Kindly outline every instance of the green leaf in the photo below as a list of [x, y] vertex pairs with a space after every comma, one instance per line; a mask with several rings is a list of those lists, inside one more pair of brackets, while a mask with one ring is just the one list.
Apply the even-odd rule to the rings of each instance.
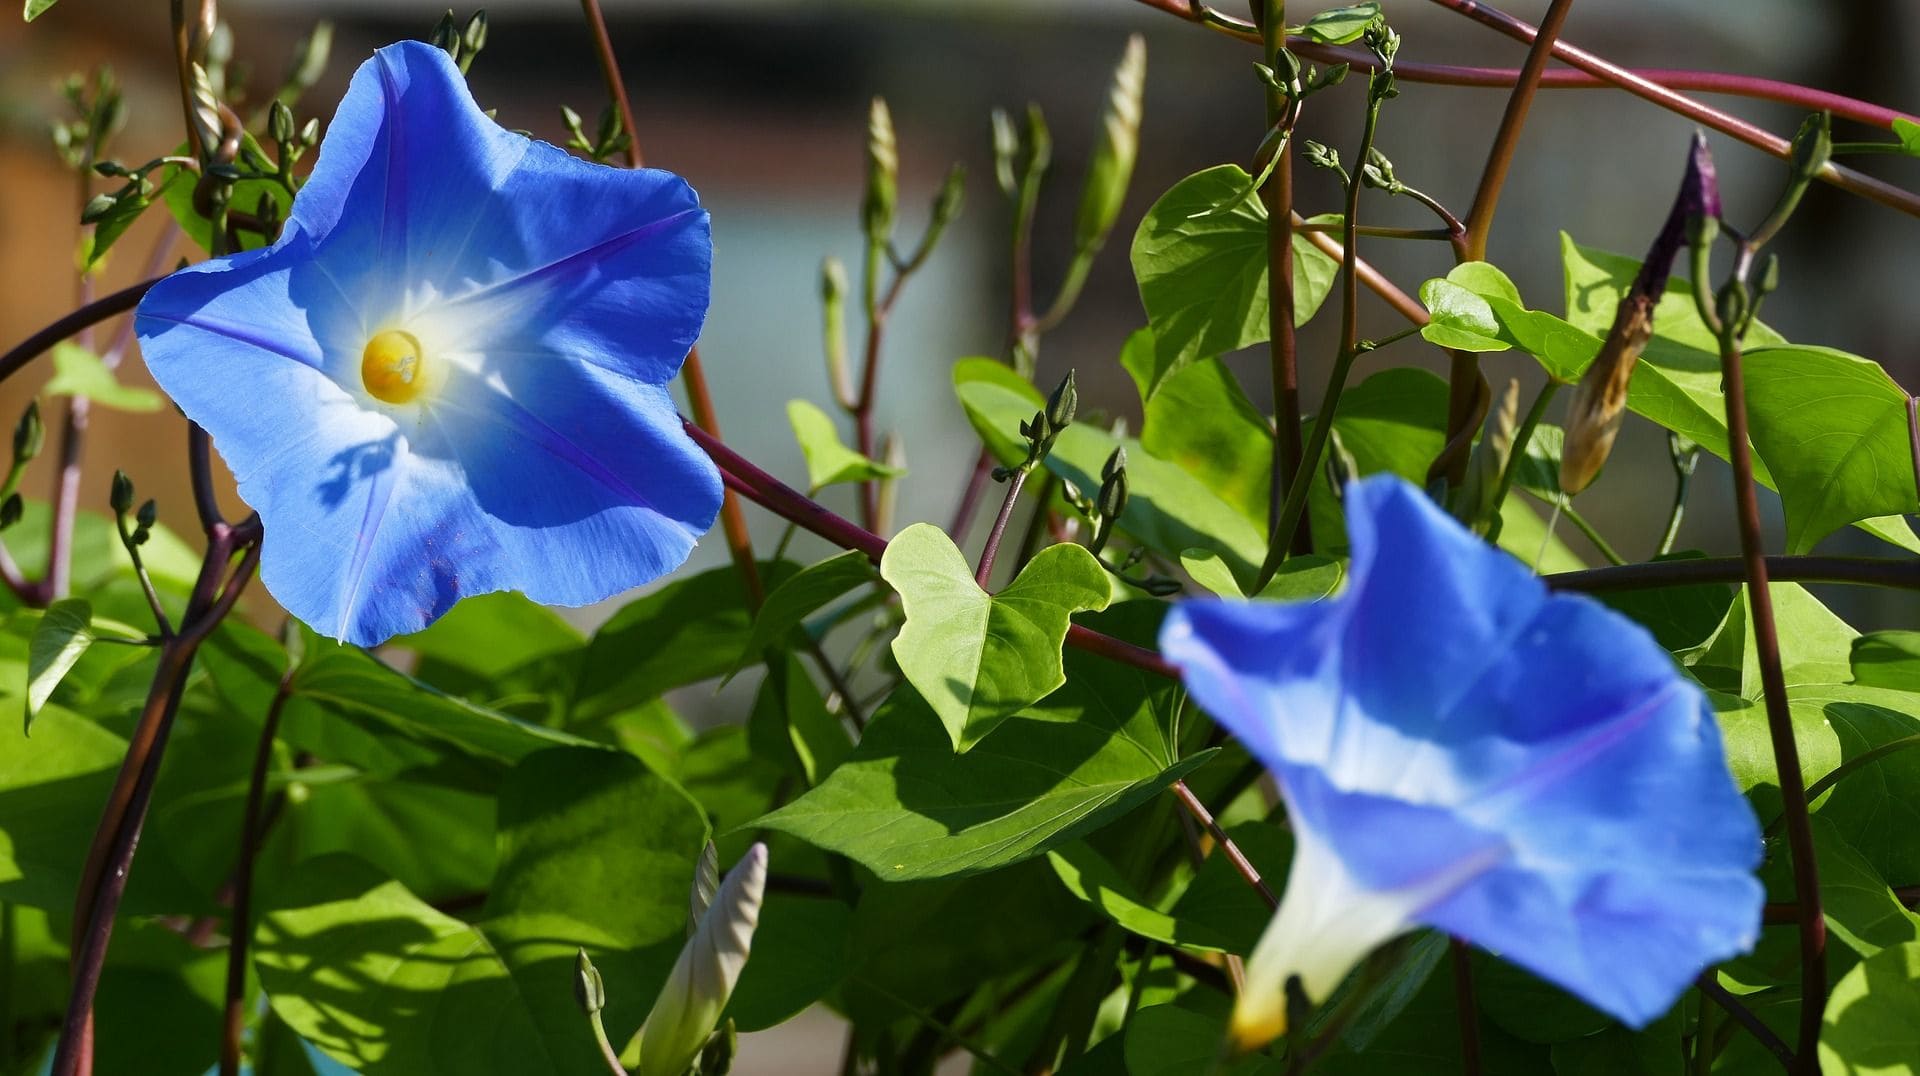
[[839, 483], [864, 481], [897, 476], [905, 473], [902, 469], [872, 460], [845, 445], [841, 440], [833, 419], [818, 406], [804, 399], [793, 399], [787, 405], [788, 418], [807, 464], [810, 491], [816, 491]]
[[[182, 185], [191, 186], [192, 177], [182, 181], [180, 172], [170, 171], [169, 175], [157, 189], [148, 181], [134, 180], [135, 187], [116, 197], [110, 210], [93, 222], [92, 228], [82, 236], [80, 260], [83, 270], [92, 270], [152, 203], [155, 193], [165, 197], [169, 188]], [[155, 408], [137, 408], [141, 410], [151, 410]]]
[[1278, 1076], [1286, 1070], [1282, 1060], [1258, 1054], [1221, 1064], [1222, 1048], [1226, 1038], [1225, 1015], [1209, 1015], [1168, 1003], [1140, 1009], [1124, 1030], [1125, 1071], [1131, 1076], [1189, 1076], [1194, 1073], [1218, 1073], [1222, 1076]]
[[[1148, 547], [1174, 557], [1191, 548], [1211, 549], [1227, 559], [1235, 573], [1250, 579], [1265, 553], [1265, 529], [1211, 492], [1195, 475], [1146, 451], [1137, 440], [1123, 437], [1077, 422], [1062, 432], [1044, 463], [1049, 471], [1086, 491], [1098, 490], [1102, 466], [1115, 447], [1127, 448], [1130, 497], [1119, 523], [1121, 530]], [[1007, 436], [1044, 404], [1044, 398], [1003, 364], [986, 359], [965, 359], [954, 370], [956, 392], [972, 424], [995, 455], [1010, 466], [1024, 458], [1024, 449]]]
[[1680, 1005], [1639, 1033], [1615, 1025], [1592, 1035], [1555, 1044], [1551, 1055], [1555, 1076], [1619, 1076], [1628, 1072], [1640, 1076], [1684, 1076], [1686, 1054], [1683, 1048], [1683, 1034], [1686, 1024]]
[[[569, 719], [576, 722], [603, 719], [677, 687], [726, 675], [750, 639], [752, 618], [737, 570], [728, 566], [677, 579], [621, 608], [595, 633], [583, 658]], [[761, 562], [759, 569], [764, 586], [777, 590], [796, 569], [790, 562]]]
[[366, 865], [343, 857], [321, 857], [294, 868], [256, 932], [256, 965], [276, 1011], [294, 1030], [361, 1071], [374, 1074], [436, 1072], [540, 1074], [598, 1071], [599, 1056], [571, 990], [575, 951], [587, 947], [609, 984], [608, 1025], [637, 1027], [682, 943], [694, 861], [707, 833], [700, 810], [671, 782], [648, 773], [635, 759], [599, 749], [568, 749], [532, 756], [516, 769], [500, 793], [500, 867], [477, 923], [442, 914]]
[[1851, 657], [1852, 680], [1856, 683], [1920, 693], [1920, 631], [1883, 631], [1864, 635], [1854, 640]]
[[[0, 901], [63, 911], [70, 910], [85, 854], [118, 765], [127, 750], [126, 741], [96, 723], [53, 705], [40, 712], [32, 740], [10, 722], [0, 724]], [[133, 886], [147, 876], [135, 871]]]
[[1908, 397], [1877, 363], [1828, 348], [1796, 347], [1753, 348], [1744, 355], [1752, 442], [1777, 484], [1786, 512], [1788, 553], [1807, 553], [1825, 535], [1856, 521], [1919, 512], [1907, 411]]
[[[1231, 163], [1208, 169], [1181, 180], [1149, 209], [1132, 240], [1131, 259], [1141, 298], [1157, 343], [1149, 396], [1170, 375], [1199, 359], [1215, 357], [1268, 339], [1267, 211], [1253, 191], [1251, 175]], [[1303, 325], [1317, 310], [1331, 290], [1338, 264], [1297, 233], [1293, 242], [1295, 322]]]
[[836, 900], [791, 896], [774, 892], [766, 896], [754, 935], [752, 952], [725, 1011], [743, 1033], [761, 1030], [783, 1023], [834, 989], [847, 973], [852, 916], [848, 906]]
[[1810, 819], [1819, 870], [1819, 886], [1823, 914], [1833, 935], [1861, 955], [1868, 958], [1886, 948], [1920, 940], [1920, 918], [1902, 904], [1870, 862], [1843, 837], [1838, 827], [1826, 816], [1817, 814]]
[[[1770, 587], [1784, 676], [1788, 685], [1840, 684], [1851, 678], [1852, 647], [1858, 633], [1798, 584], [1772, 583]], [[1738, 601], [1732, 603], [1720, 628], [1702, 647], [1682, 657], [1704, 685], [1751, 699], [1760, 699], [1762, 690], [1757, 644], [1749, 627], [1749, 592], [1743, 587]]]
[[759, 660], [761, 655], [782, 640], [809, 615], [852, 590], [877, 578], [872, 562], [864, 553], [849, 550], [801, 570], [770, 591], [753, 623], [750, 636], [722, 682], [728, 681], [747, 665]]
[[[211, 251], [212, 223], [195, 207], [194, 196], [198, 175], [177, 166], [170, 166], [168, 176], [160, 192], [167, 207], [188, 237], [203, 250]], [[230, 203], [234, 209], [253, 214], [264, 196], [273, 206], [276, 218], [285, 221], [292, 202], [292, 194], [275, 179], [243, 179], [234, 183]], [[249, 230], [238, 230], [241, 250], [262, 248], [271, 242], [271, 237], [263, 237]], [[242, 148], [270, 160], [251, 132], [242, 132]], [[174, 151], [174, 155], [183, 156], [189, 153], [188, 146], [183, 142]]]
[[[1329, 597], [1338, 591], [1345, 577], [1345, 567], [1341, 562], [1319, 554], [1306, 554], [1291, 557], [1280, 566], [1272, 580], [1255, 597], [1268, 600], [1291, 601], [1312, 601]], [[1189, 550], [1181, 554], [1181, 564], [1195, 582], [1220, 597], [1239, 598], [1244, 596], [1237, 581], [1217, 554], [1203, 550]]]
[[59, 0], [25, 0], [23, 16], [26, 22], [31, 22], [54, 6]]
[[95, 639], [91, 629], [92, 612], [90, 603], [83, 599], [65, 599], [49, 605], [35, 629], [30, 644], [24, 730], [30, 732], [35, 715], [45, 705], [56, 687]]
[[[1722, 459], [1729, 458], [1717, 340], [1700, 319], [1688, 281], [1673, 276], [1655, 312], [1655, 330], [1634, 374], [1627, 402], [1630, 409], [1661, 426], [1681, 433]], [[1581, 246], [1562, 234], [1568, 326], [1592, 341], [1576, 364], [1567, 362], [1568, 352], [1556, 344], [1552, 358], [1524, 342], [1519, 345], [1537, 356], [1554, 376], [1572, 382], [1592, 359], [1640, 265], [1634, 259]], [[1910, 551], [1920, 552], [1920, 541], [1905, 520], [1883, 517], [1859, 522], [1861, 529]], [[1747, 346], [1751, 352], [1787, 344], [1787, 340], [1758, 322], [1749, 331]], [[1761, 451], [1755, 461], [1756, 478], [1770, 488], [1779, 488], [1770, 470], [1775, 460]], [[1763, 422], [1759, 408], [1751, 408], [1755, 433]], [[1523, 315], [1534, 320], [1558, 320], [1536, 311]], [[1500, 302], [1490, 300], [1491, 305], [1506, 316]]]
[[1380, 3], [1370, 1], [1363, 3], [1328, 9], [1315, 14], [1302, 27], [1290, 28], [1289, 33], [1296, 33], [1323, 44], [1347, 44], [1359, 39], [1370, 25], [1382, 17]]
[[1207, 951], [1226, 951], [1228, 945], [1203, 928], [1184, 923], [1149, 904], [1135, 892], [1116, 867], [1085, 842], [1072, 842], [1048, 852], [1048, 861], [1067, 890], [1131, 933], [1168, 944]]
[[[1175, 716], [1174, 685], [1140, 671], [1076, 651], [1066, 654], [1067, 684], [1038, 705], [1009, 720], [971, 751], [955, 755], [939, 720], [910, 686], [899, 689], [877, 710], [854, 754], [815, 789], [755, 823], [849, 856], [889, 881], [964, 875], [995, 869], [1048, 851], [1120, 817], [1188, 771], [1205, 756], [1179, 761], [1164, 733]], [[1103, 625], [1142, 627], [1132, 621], [1160, 614], [1160, 603], [1134, 603], [1100, 620]]]
[[1899, 140], [1906, 154], [1920, 157], [1920, 124], [1903, 117], [1895, 117], [1892, 122], [1892, 131]]
[[161, 408], [163, 401], [159, 394], [152, 390], [120, 384], [98, 355], [76, 344], [64, 342], [55, 345], [52, 354], [55, 374], [44, 389], [49, 395], [83, 397], [107, 408], [131, 412], [154, 412]]
[[[1503, 335], [1501, 323], [1487, 299], [1457, 281], [1471, 266], [1482, 266], [1486, 263], [1467, 263], [1457, 267], [1444, 278], [1431, 279], [1420, 285], [1419, 296], [1431, 319], [1420, 331], [1421, 337], [1440, 347], [1469, 352], [1496, 352], [1508, 350], [1512, 345]], [[1513, 302], [1519, 302], [1516, 292]]]
[[1082, 547], [1065, 543], [1043, 549], [996, 595], [981, 590], [964, 556], [945, 533], [928, 523], [912, 525], [890, 541], [881, 561], [881, 575], [901, 596], [906, 620], [891, 649], [903, 672], [946, 726], [955, 749], [965, 753], [1002, 722], [1065, 683], [1060, 651], [1073, 612], [1104, 610], [1112, 595], [1105, 569]]
[[1273, 436], [1270, 421], [1251, 404], [1231, 371], [1221, 361], [1201, 360], [1163, 379], [1157, 393], [1152, 387], [1155, 342], [1150, 329], [1133, 332], [1122, 350], [1121, 363], [1137, 384], [1145, 417], [1139, 443], [1153, 456], [1179, 466], [1249, 521], [1264, 529], [1268, 519]]
[[1910, 943], [1887, 949], [1860, 962], [1837, 983], [1829, 996], [1819, 1047], [1821, 1069], [1829, 1076], [1910, 1076], [1920, 1072], [1920, 943]]
[[518, 592], [502, 591], [465, 598], [425, 630], [393, 641], [393, 645], [411, 650], [425, 662], [444, 667], [454, 667], [483, 680], [494, 680], [525, 664], [579, 650], [586, 641], [581, 632], [548, 607], [537, 604]]
[[[582, 745], [588, 742], [566, 732], [529, 723], [442, 693], [387, 666], [361, 650], [311, 636], [282, 715], [281, 738], [295, 747], [385, 778], [416, 769], [431, 771], [434, 781], [449, 787], [491, 792], [504, 772], [522, 757], [550, 747]], [[286, 656], [277, 643], [257, 631], [229, 621], [201, 648], [200, 659], [218, 690], [236, 712], [265, 714], [285, 669]]]
[[853, 742], [841, 721], [828, 712], [818, 690], [795, 655], [789, 653], [770, 660], [768, 676], [762, 681], [748, 724], [749, 741], [757, 758], [785, 760], [811, 788], [842, 762], [853, 751]]
[[[1735, 592], [1732, 586], [1722, 583], [1704, 583], [1600, 594], [1596, 596], [1605, 604], [1647, 628], [1663, 648], [1676, 652], [1698, 647], [1717, 631], [1730, 610]], [[1699, 559], [1704, 556], [1696, 551], [1656, 558], [1656, 562]]]

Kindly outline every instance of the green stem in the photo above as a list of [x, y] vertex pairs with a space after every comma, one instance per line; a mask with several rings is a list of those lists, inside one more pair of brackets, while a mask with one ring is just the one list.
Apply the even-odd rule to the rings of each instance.
[[1676, 473], [1676, 485], [1674, 497], [1667, 524], [1656, 553], [1656, 558], [1670, 554], [1676, 543], [1683, 520], [1688, 492], [1692, 475], [1692, 470], [1683, 470]]
[[1565, 516], [1595, 547], [1610, 564], [1617, 566], [1627, 564], [1626, 560], [1614, 549], [1590, 522], [1572, 506], [1571, 500], [1560, 503], [1560, 508]]
[[[1266, 587], [1286, 558], [1295, 532], [1304, 516], [1314, 473], [1320, 465], [1347, 377], [1358, 354], [1357, 253], [1358, 206], [1362, 184], [1352, 178], [1348, 184], [1342, 262], [1342, 341], [1313, 430], [1295, 473], [1298, 479], [1289, 486], [1284, 504], [1270, 531], [1267, 555], [1256, 580], [1255, 591]], [[1366, 161], [1377, 131], [1382, 99], [1370, 99], [1356, 161]]]

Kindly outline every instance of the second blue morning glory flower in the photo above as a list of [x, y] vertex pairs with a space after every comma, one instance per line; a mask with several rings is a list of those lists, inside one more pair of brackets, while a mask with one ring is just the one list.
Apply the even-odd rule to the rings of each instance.
[[676, 568], [715, 519], [722, 492], [716, 468], [684, 434], [667, 387], [699, 333], [709, 303], [711, 247], [707, 215], [684, 180], [667, 172], [597, 166], [500, 127], [477, 108], [459, 72], [442, 51], [415, 41], [382, 48], [356, 72], [279, 240], [268, 248], [192, 266], [158, 283], [140, 305], [136, 324], [145, 358], [159, 385], [211, 436], [264, 525], [262, 580], [284, 607], [323, 633], [368, 646], [423, 627], [466, 595], [513, 588], [544, 604], [586, 605]]
[[1664, 1013], [1702, 969], [1749, 948], [1757, 937], [1764, 892], [1753, 874], [1763, 852], [1758, 825], [1727, 770], [1716, 724], [1704, 697], [1644, 629], [1586, 597], [1553, 594], [1517, 561], [1463, 530], [1414, 487], [1386, 475], [1353, 483], [1346, 498], [1352, 560], [1346, 590], [1314, 604], [1192, 601], [1174, 609], [1160, 642], [1197, 702], [1271, 770], [1283, 794], [1296, 849], [1280, 910], [1253, 954], [1232, 1027], [1242, 1045], [1258, 1045], [1284, 1030], [1286, 981], [1296, 975], [1310, 1000], [1322, 1001], [1376, 945], [1416, 927], [1429, 926], [1468, 940], [1565, 988], [1630, 1025], [1642, 1026]]

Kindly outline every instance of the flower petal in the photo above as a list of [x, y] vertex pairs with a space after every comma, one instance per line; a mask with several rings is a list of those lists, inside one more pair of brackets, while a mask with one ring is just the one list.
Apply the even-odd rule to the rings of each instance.
[[1645, 630], [1584, 596], [1551, 595], [1523, 566], [1467, 533], [1414, 488], [1390, 477], [1350, 485], [1346, 499], [1353, 559], [1346, 592], [1307, 606], [1197, 601], [1179, 605], [1163, 628], [1162, 647], [1200, 704], [1275, 772], [1295, 831], [1337, 856], [1345, 876], [1379, 894], [1425, 892], [1409, 916], [1486, 946], [1636, 1026], [1658, 1017], [1702, 968], [1753, 944], [1763, 892], [1752, 873], [1761, 853], [1758, 828], [1726, 769], [1716, 726], [1701, 694]]

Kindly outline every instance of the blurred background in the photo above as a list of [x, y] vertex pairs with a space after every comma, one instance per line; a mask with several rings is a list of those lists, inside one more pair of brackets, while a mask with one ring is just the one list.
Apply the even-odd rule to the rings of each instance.
[[[910, 469], [897, 522], [947, 518], [972, 457], [972, 438], [948, 385], [954, 359], [1003, 353], [1008, 311], [1008, 211], [992, 180], [988, 111], [1039, 103], [1052, 123], [1056, 160], [1035, 230], [1036, 301], [1048, 300], [1068, 260], [1073, 209], [1109, 71], [1130, 31], [1147, 35], [1149, 60], [1142, 152], [1129, 203], [1074, 315], [1044, 343], [1042, 386], [1076, 367], [1086, 407], [1137, 415], [1137, 395], [1114, 361], [1122, 340], [1144, 320], [1126, 259], [1126, 243], [1145, 208], [1178, 178], [1214, 163], [1249, 160], [1264, 126], [1254, 49], [1128, 0], [606, 0], [648, 162], [686, 174], [714, 212], [716, 295], [702, 346], [728, 438], [786, 480], [805, 484], [783, 405], [799, 395], [830, 405], [819, 342], [818, 262], [829, 253], [859, 267], [858, 207], [866, 101], [877, 93], [891, 102], [902, 150], [902, 243], [916, 235], [937, 182], [955, 160], [969, 169], [966, 209], [926, 270], [910, 283], [887, 333], [880, 424], [904, 432]], [[132, 107], [116, 156], [130, 164], [170, 150], [180, 138], [165, 2], [64, 0], [32, 27], [0, 19], [0, 273], [0, 337], [14, 341], [73, 305], [77, 191], [51, 152], [46, 125], [64, 107], [55, 85], [67, 73], [111, 62]], [[1533, 306], [1560, 310], [1557, 228], [1587, 244], [1637, 255], [1665, 215], [1692, 125], [1619, 92], [1546, 91], [1534, 107], [1490, 247]], [[1920, 111], [1920, 75], [1901, 55], [1920, 32], [1920, 0], [1589, 0], [1576, 8], [1564, 38], [1622, 62], [1763, 74]], [[1908, 385], [1920, 384], [1920, 304], [1908, 299], [1920, 253], [1920, 222], [1817, 185], [1780, 246], [1785, 280], [1765, 316], [1791, 338], [1872, 356]], [[477, 98], [507, 125], [564, 142], [558, 105], [568, 103], [592, 123], [605, 98], [578, 6], [568, 0], [502, 0], [489, 4], [492, 37], [470, 76]], [[426, 34], [445, 6], [425, 0], [226, 0], [219, 9], [235, 33], [235, 79], [260, 100], [277, 85], [301, 36], [322, 17], [336, 26], [331, 64], [300, 112], [326, 117], [355, 66], [382, 43]], [[1387, 111], [1379, 141], [1406, 180], [1465, 213], [1504, 92], [1409, 84]], [[1631, 418], [1610, 470], [1580, 506], [1629, 558], [1647, 556], [1657, 540], [1671, 486], [1663, 435]], [[101, 415], [89, 443], [85, 506], [103, 505], [112, 467], [123, 464], [174, 520], [188, 507], [177, 414]], [[1515, 67], [1526, 54], [1516, 43], [1426, 2], [1389, 0], [1406, 59]], [[1783, 168], [1753, 150], [1714, 136], [1731, 215], [1754, 220], [1776, 194]], [[1681, 545], [1731, 551], [1725, 473], [1705, 462]], [[1445, 245], [1368, 242], [1363, 253], [1410, 290], [1449, 267]], [[1344, 148], [1357, 138], [1359, 83], [1315, 100], [1302, 134]], [[101, 291], [139, 279], [165, 215], [155, 210], [115, 248]], [[1311, 407], [1336, 344], [1334, 317], [1320, 316], [1302, 335], [1303, 389]], [[1789, 108], [1725, 99], [1714, 102], [1788, 135], [1801, 117]], [[1338, 191], [1323, 173], [1299, 169], [1303, 212], [1336, 208]], [[1430, 225], [1417, 206], [1373, 196], [1365, 211], [1373, 222]], [[48, 375], [38, 366], [0, 389], [0, 415], [11, 416]], [[1417, 340], [1361, 362], [1358, 377], [1384, 365], [1441, 359]], [[1849, 594], [1838, 599], [1874, 623], [1901, 618], [1891, 598]], [[1528, 394], [1539, 376], [1524, 356], [1489, 357], [1489, 378], [1521, 377]], [[1880, 157], [1862, 166], [1910, 187], [1920, 185], [1920, 162]], [[1401, 327], [1390, 309], [1364, 299], [1362, 336], [1382, 336]], [[1267, 402], [1263, 356], [1235, 360], [1255, 404]], [[695, 553], [700, 566], [724, 562], [717, 534]], [[1873, 540], [1848, 533], [1829, 540], [1835, 549], [1871, 549]], [[1545, 0], [1514, 0], [1510, 12], [1537, 21]], [[774, 541], [778, 522], [752, 512], [761, 540]]]
[[[948, 378], [955, 359], [1004, 352], [1008, 314], [1008, 211], [992, 179], [988, 111], [1039, 103], [1052, 123], [1055, 165], [1034, 233], [1037, 302], [1049, 300], [1069, 257], [1073, 210], [1110, 70], [1131, 31], [1145, 34], [1149, 58], [1141, 158], [1127, 207], [1074, 315], [1044, 342], [1041, 384], [1077, 368], [1084, 409], [1138, 417], [1137, 395], [1115, 360], [1123, 339], [1144, 322], [1125, 252], [1143, 210], [1178, 178], [1215, 163], [1248, 161], [1265, 127], [1253, 48], [1124, 0], [604, 0], [648, 163], [687, 175], [714, 214], [716, 295], [701, 347], [729, 441], [789, 482], [806, 484], [783, 409], [796, 396], [831, 406], [819, 341], [818, 265], [825, 254], [859, 266], [858, 208], [867, 99], [885, 95], [900, 133], [902, 243], [916, 236], [937, 183], [955, 160], [968, 167], [967, 206], [927, 268], [909, 284], [887, 333], [879, 422], [905, 434], [909, 469], [895, 523], [947, 519], [976, 451]], [[171, 150], [182, 138], [165, 2], [63, 0], [32, 27], [0, 18], [0, 336], [14, 342], [74, 305], [78, 190], [51, 150], [47, 124], [64, 111], [56, 85], [67, 73], [110, 62], [133, 110], [114, 155], [131, 164]], [[1536, 101], [1493, 235], [1490, 258], [1513, 276], [1531, 305], [1560, 311], [1559, 228], [1586, 244], [1639, 255], [1667, 211], [1692, 125], [1619, 92], [1547, 91]], [[1709, 68], [1792, 80], [1920, 113], [1920, 72], [1905, 56], [1920, 37], [1920, 0], [1584, 0], [1563, 38], [1631, 66]], [[1875, 358], [1908, 387], [1920, 386], [1919, 222], [1819, 185], [1779, 245], [1785, 272], [1765, 318], [1794, 341], [1829, 345]], [[491, 36], [470, 77], [477, 98], [506, 124], [563, 143], [562, 102], [592, 121], [605, 101], [588, 34], [570, 0], [490, 0]], [[426, 0], [224, 0], [240, 82], [260, 101], [278, 85], [298, 41], [318, 18], [334, 22], [332, 62], [299, 113], [327, 117], [355, 66], [380, 44], [426, 34], [445, 7]], [[1379, 141], [1404, 179], [1465, 214], [1504, 92], [1407, 84], [1387, 109]], [[111, 471], [122, 465], [161, 503], [162, 520], [190, 530], [182, 419], [173, 414], [95, 413], [83, 506], [104, 509]], [[1579, 505], [1630, 559], [1650, 555], [1672, 490], [1664, 433], [1631, 417], [1607, 475]], [[1407, 60], [1513, 67], [1526, 55], [1517, 43], [1418, 0], [1387, 0]], [[1782, 183], [1782, 165], [1718, 135], [1712, 139], [1732, 218], [1757, 220]], [[1680, 546], [1734, 551], [1727, 470], [1709, 457], [1701, 466]], [[1449, 267], [1446, 245], [1368, 242], [1362, 252], [1410, 291]], [[1909, 595], [1823, 588], [1819, 593], [1862, 627], [1915, 626], [1919, 607]], [[1314, 101], [1302, 134], [1352, 153], [1361, 97], [1358, 81]], [[156, 209], [115, 248], [101, 292], [138, 280], [166, 215]], [[1316, 404], [1336, 345], [1331, 307], [1301, 338], [1305, 403]], [[39, 365], [0, 388], [0, 420], [8, 425], [49, 374]], [[1801, 117], [1793, 109], [1720, 98], [1714, 103], [1789, 135]], [[1384, 365], [1444, 360], [1416, 339], [1361, 363], [1355, 380]], [[1334, 184], [1303, 167], [1298, 198], [1304, 213], [1335, 209]], [[1430, 226], [1420, 209], [1373, 195], [1365, 210], [1371, 222]], [[1485, 363], [1490, 378], [1520, 377], [1529, 395], [1540, 376], [1525, 356], [1493, 355]], [[1920, 187], [1920, 161], [1875, 157], [1860, 166], [1910, 188]], [[1263, 354], [1232, 359], [1256, 405], [1268, 403]], [[1383, 336], [1401, 327], [1391, 310], [1364, 298], [1362, 336]], [[1895, 551], [1848, 531], [1823, 548], [1890, 555]], [[694, 555], [698, 568], [725, 563], [717, 531]], [[776, 541], [779, 521], [749, 510], [762, 549]], [[1534, 22], [1546, 0], [1511, 0], [1505, 10]], [[826, 1035], [822, 1065], [831, 1072], [838, 1040]], [[48, 478], [36, 469], [28, 493], [45, 497]], [[122, 377], [149, 384], [136, 359]], [[1296, 18], [1329, 5], [1296, 3]], [[255, 587], [256, 614], [273, 613]], [[782, 1071], [808, 1072], [792, 1054]]]

